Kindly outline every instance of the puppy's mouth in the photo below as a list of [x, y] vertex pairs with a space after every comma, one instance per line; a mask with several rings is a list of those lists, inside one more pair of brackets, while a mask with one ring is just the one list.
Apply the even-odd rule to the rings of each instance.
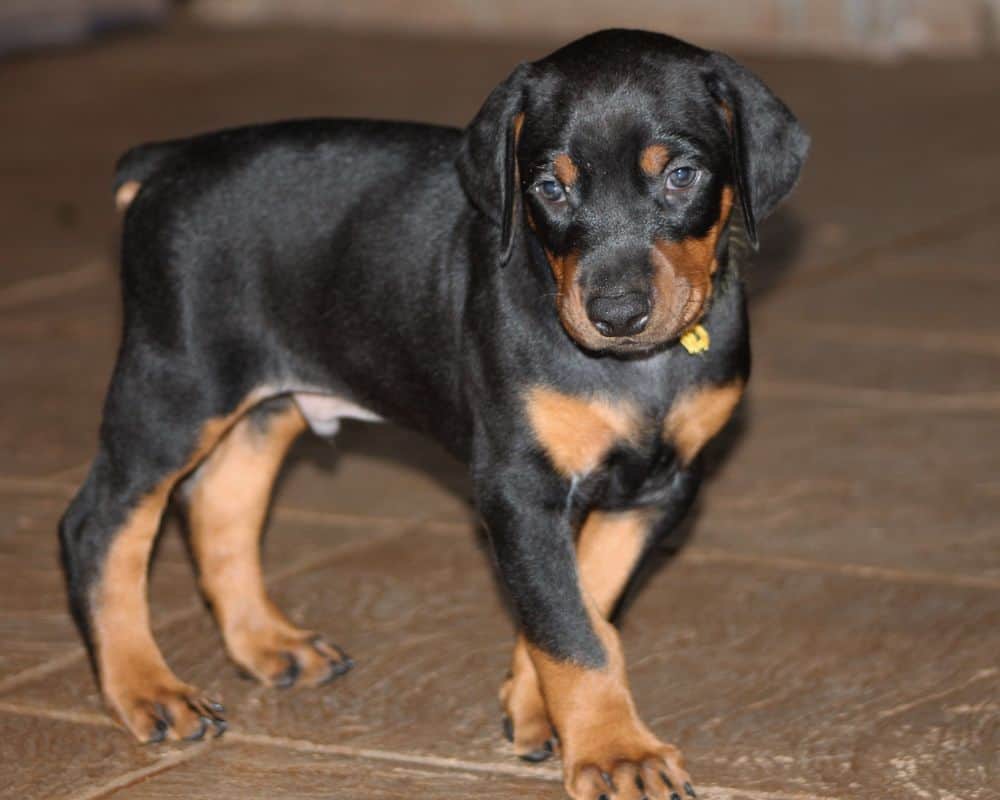
[[560, 258], [546, 252], [559, 288], [556, 303], [561, 323], [568, 335], [583, 349], [595, 353], [634, 355], [661, 349], [676, 341], [698, 322], [704, 314], [712, 293], [713, 260], [710, 255], [703, 259], [684, 258], [667, 243], [656, 242], [650, 251], [651, 276], [647, 280], [589, 285], [592, 281], [580, 279], [579, 254], [574, 251]]
[[602, 332], [587, 313], [587, 304], [579, 287], [575, 287], [566, 294], [559, 297], [558, 310], [561, 322], [568, 335], [584, 349], [596, 353], [635, 355], [657, 351], [675, 342], [702, 318], [707, 306], [708, 292], [703, 288], [678, 281], [666, 298], [655, 286], [650, 294], [651, 305], [647, 322], [640, 332], [622, 335], [608, 335]]

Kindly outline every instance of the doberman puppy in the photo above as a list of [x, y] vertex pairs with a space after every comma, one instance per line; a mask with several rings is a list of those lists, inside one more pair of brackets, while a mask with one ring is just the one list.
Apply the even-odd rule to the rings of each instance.
[[248, 127], [139, 147], [124, 155], [117, 172], [118, 202], [125, 207], [122, 252], [124, 334], [105, 405], [98, 454], [59, 528], [70, 599], [110, 709], [139, 740], [195, 739], [224, 728], [223, 707], [173, 675], [151, 634], [146, 599], [146, 568], [162, 514], [172, 496], [184, 500], [200, 579], [234, 662], [267, 685], [320, 685], [351, 668], [341, 649], [290, 622], [266, 596], [257, 543], [275, 476], [292, 441], [308, 427], [329, 437], [343, 418], [386, 419], [428, 433], [470, 465], [480, 513], [521, 630], [501, 696], [517, 754], [535, 760], [560, 745], [567, 793], [578, 799], [694, 796], [678, 750], [659, 741], [640, 719], [629, 690], [620, 640], [607, 618], [643, 557], [683, 516], [698, 489], [698, 452], [726, 423], [743, 392], [751, 366], [740, 263], [757, 242], [757, 225], [794, 186], [809, 140], [787, 108], [752, 74], [725, 56], [652, 32], [613, 30], [591, 34], [536, 62], [522, 64], [494, 90], [467, 129], [354, 120], [303, 120]]

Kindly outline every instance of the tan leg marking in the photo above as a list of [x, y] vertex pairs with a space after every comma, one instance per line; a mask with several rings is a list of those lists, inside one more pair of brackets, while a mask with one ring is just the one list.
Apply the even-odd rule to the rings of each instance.
[[[609, 662], [605, 668], [597, 670], [555, 660], [529, 643], [528, 651], [539, 676], [550, 718], [560, 737], [565, 790], [575, 800], [597, 800], [602, 795], [638, 800], [643, 796], [666, 799], [670, 794], [669, 785], [681, 787], [690, 782], [680, 752], [673, 746], [660, 742], [638, 717], [626, 676], [624, 658], [617, 633], [611, 624], [604, 619], [592, 598], [588, 598], [588, 611], [592, 625], [602, 642]], [[637, 779], [641, 779], [644, 789], [639, 791]]]
[[582, 528], [577, 545], [578, 562], [581, 582], [584, 590], [593, 601], [600, 615], [605, 619], [609, 617], [644, 550], [650, 526], [650, 512], [645, 510], [618, 512], [591, 512]]
[[513, 649], [510, 674], [501, 687], [499, 695], [501, 707], [505, 717], [505, 733], [514, 746], [515, 754], [524, 760], [535, 762], [548, 758], [554, 750], [555, 736], [541, 692], [537, 673], [531, 659], [527, 642], [523, 635], [519, 635]]
[[173, 738], [198, 737], [204, 733], [203, 720], [216, 720], [220, 709], [214, 701], [177, 679], [166, 663], [154, 640], [150, 626], [146, 590], [148, 561], [168, 492], [161, 487], [138, 506], [112, 542], [98, 587], [93, 624], [97, 658], [103, 694], [112, 711], [136, 737], [143, 741], [156, 741], [167, 735]]
[[719, 433], [731, 416], [742, 395], [744, 387], [743, 381], [737, 380], [729, 384], [699, 388], [683, 395], [677, 400], [664, 421], [663, 438], [673, 445], [684, 464], [689, 463], [709, 440]]
[[289, 447], [308, 425], [294, 402], [272, 414], [259, 423], [248, 415], [238, 422], [193, 477], [188, 497], [188, 513], [192, 546], [200, 571], [200, 582], [220, 625], [229, 655], [242, 667], [264, 683], [273, 686], [318, 685], [346, 671], [349, 663], [340, 651], [323, 641], [313, 632], [295, 627], [268, 597], [261, 568], [259, 540], [266, 517], [273, 484]]
[[634, 441], [639, 435], [638, 411], [625, 402], [614, 403], [601, 399], [587, 399], [564, 394], [544, 387], [535, 387], [528, 392], [526, 398], [527, 415], [536, 438], [558, 471], [568, 477], [585, 474], [598, 466], [614, 445], [621, 441]]
[[204, 734], [207, 724], [218, 721], [217, 730], [221, 729], [220, 705], [179, 680], [168, 667], [155, 641], [150, 627], [147, 594], [148, 563], [163, 511], [175, 484], [200, 462], [231, 426], [256, 401], [248, 400], [232, 415], [207, 421], [187, 464], [180, 470], [165, 477], [158, 486], [141, 500], [112, 539], [92, 599], [92, 625], [96, 658], [103, 694], [111, 709], [137, 738], [146, 741], [164, 738], [197, 738]]
[[[645, 511], [610, 513], [594, 511], [589, 515], [581, 531], [577, 545], [579, 569], [583, 589], [600, 615], [606, 619], [613, 610], [644, 549], [649, 529], [649, 514]], [[510, 676], [504, 683], [500, 692], [501, 705], [510, 723], [516, 755], [531, 761], [543, 760], [551, 751], [552, 728], [542, 695], [538, 676], [529, 654], [528, 645], [523, 636], [519, 636], [514, 649]]]

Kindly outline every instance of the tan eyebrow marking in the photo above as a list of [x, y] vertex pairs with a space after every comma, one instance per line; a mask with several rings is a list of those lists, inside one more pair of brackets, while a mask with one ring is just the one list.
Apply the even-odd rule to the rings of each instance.
[[556, 176], [565, 187], [570, 187], [574, 185], [579, 176], [579, 172], [577, 167], [569, 155], [565, 153], [560, 153], [553, 159], [554, 171]]
[[667, 147], [661, 144], [654, 144], [645, 148], [640, 155], [640, 166], [643, 172], [650, 177], [655, 177], [661, 174], [665, 168], [669, 160], [669, 151]]

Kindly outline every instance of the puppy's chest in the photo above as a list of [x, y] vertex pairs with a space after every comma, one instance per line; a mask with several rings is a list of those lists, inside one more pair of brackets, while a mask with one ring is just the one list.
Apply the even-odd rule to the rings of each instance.
[[662, 404], [652, 408], [642, 407], [626, 398], [575, 395], [544, 387], [534, 387], [526, 394], [526, 411], [533, 438], [556, 470], [566, 478], [577, 480], [590, 478], [606, 482], [615, 494], [642, 493], [644, 484], [691, 462], [706, 443], [719, 432], [731, 416], [742, 395], [743, 379], [733, 379], [725, 382], [701, 384], [681, 390]]

